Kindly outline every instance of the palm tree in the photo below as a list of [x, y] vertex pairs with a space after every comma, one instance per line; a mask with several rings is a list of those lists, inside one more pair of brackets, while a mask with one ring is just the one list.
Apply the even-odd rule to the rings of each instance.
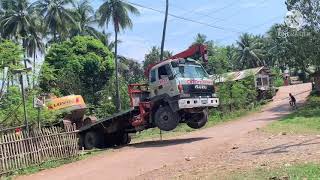
[[50, 32], [53, 36], [53, 42], [57, 42], [59, 36], [59, 40], [63, 40], [63, 39], [67, 38], [69, 32], [71, 27], [77, 24], [76, 23], [76, 22], [72, 16], [72, 13], [70, 9], [66, 8], [67, 6], [72, 5], [74, 4], [72, 0], [39, 0], [32, 4], [32, 5], [39, 13], [39, 15], [44, 17], [44, 22], [45, 26]]
[[22, 37], [22, 40], [27, 37], [32, 23], [31, 16], [31, 7], [26, 0], [14, 0], [16, 1], [12, 1], [12, 7], [8, 9], [5, 9], [4, 15], [3, 16], [0, 21], [0, 25], [2, 32], [2, 36], [6, 38], [12, 38], [18, 40]]
[[265, 64], [263, 60], [264, 53], [262, 48], [261, 37], [253, 36], [247, 33], [244, 34], [240, 36], [240, 40], [236, 43], [238, 47], [237, 46], [238, 60], [237, 60], [241, 69], [248, 68], [253, 68], [266, 65]]
[[99, 38], [99, 34], [100, 32], [96, 30], [93, 26], [97, 22], [94, 15], [94, 10], [92, 6], [90, 4], [88, 0], [83, 0], [77, 4], [73, 12], [74, 16], [75, 21], [76, 19], [77, 25], [73, 27], [71, 34], [71, 36], [82, 35], [88, 35], [92, 36], [96, 38]]
[[[27, 46], [26, 50], [29, 57], [33, 57], [33, 63], [32, 61], [33, 68], [33, 72], [32, 85], [33, 89], [35, 86], [36, 68], [36, 66], [37, 52], [42, 53], [44, 53], [45, 49], [45, 44], [44, 46], [43, 39], [41, 33], [34, 31], [28, 37], [26, 41]], [[35, 28], [37, 27], [35, 26], [34, 26]]]
[[[31, 32], [33, 30], [37, 30], [32, 27], [34, 19], [36, 18], [33, 18], [32, 7], [28, 2], [27, 0], [14, 0], [10, 4], [8, 3], [9, 2], [3, 1], [5, 9], [4, 15], [3, 16], [0, 21], [0, 26], [2, 30], [1, 34], [5, 38], [13, 39], [17, 41], [22, 43], [22, 47], [26, 50], [27, 44], [26, 40]], [[28, 64], [27, 56], [25, 53], [24, 62], [25, 68], [27, 68]], [[30, 88], [30, 83], [29, 76], [27, 76], [28, 87], [29, 86]]]
[[121, 106], [119, 90], [118, 71], [118, 54], [117, 52], [118, 34], [121, 30], [132, 27], [132, 21], [129, 16], [129, 13], [131, 13], [138, 16], [139, 12], [135, 7], [128, 3], [124, 2], [120, 0], [105, 0], [105, 1], [99, 8], [97, 12], [98, 19], [100, 28], [101, 27], [108, 26], [109, 23], [113, 23], [112, 24], [114, 28], [115, 38], [115, 56], [116, 88], [116, 96], [117, 98], [116, 103], [116, 107], [119, 112], [121, 110]]

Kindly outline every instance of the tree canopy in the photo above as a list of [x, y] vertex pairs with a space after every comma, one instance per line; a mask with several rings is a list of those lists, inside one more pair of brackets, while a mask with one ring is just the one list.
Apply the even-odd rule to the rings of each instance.
[[88, 36], [77, 36], [68, 41], [66, 41], [60, 44], [53, 44], [49, 50], [45, 58], [45, 64], [41, 71], [40, 86], [43, 90], [48, 92], [52, 91], [61, 95], [80, 94], [84, 96], [86, 101], [90, 103], [97, 103], [97, 97], [96, 92], [101, 91], [111, 77], [114, 71], [113, 54], [105, 47], [101, 41]]

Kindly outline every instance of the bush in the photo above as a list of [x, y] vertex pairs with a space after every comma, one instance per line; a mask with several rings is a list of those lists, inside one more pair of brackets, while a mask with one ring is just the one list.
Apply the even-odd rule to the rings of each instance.
[[220, 99], [220, 110], [223, 112], [228, 111], [232, 111], [242, 109], [245, 107], [254, 107], [257, 101], [256, 99], [257, 95], [257, 92], [254, 84], [254, 80], [253, 76], [252, 76], [240, 81], [228, 81], [223, 83], [218, 86], [218, 96]]
[[[0, 102], [0, 124], [5, 127], [15, 126], [19, 126], [23, 124], [24, 124], [24, 116], [22, 100], [20, 88], [17, 86], [13, 86], [8, 89], [8, 92], [3, 98]], [[26, 106], [27, 118], [30, 124], [38, 122], [37, 121], [38, 115], [38, 111], [37, 109], [33, 107], [33, 97], [39, 93], [35, 91], [32, 91], [27, 93], [26, 98]], [[55, 121], [56, 119], [56, 112], [47, 111], [42, 109], [41, 114], [41, 122], [44, 123], [50, 123]]]

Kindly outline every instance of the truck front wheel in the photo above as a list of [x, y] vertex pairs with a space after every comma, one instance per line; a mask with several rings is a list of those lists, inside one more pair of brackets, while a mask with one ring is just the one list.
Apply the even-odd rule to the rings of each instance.
[[204, 110], [204, 111], [200, 113], [196, 113], [188, 114], [186, 116], [186, 122], [189, 127], [195, 129], [199, 129], [205, 126], [208, 120], [208, 114], [207, 110]]
[[166, 131], [170, 131], [174, 129], [178, 126], [179, 122], [179, 114], [175, 112], [173, 112], [171, 108], [168, 106], [162, 106], [161, 108], [160, 106], [156, 112], [154, 117], [156, 126], [161, 130]]

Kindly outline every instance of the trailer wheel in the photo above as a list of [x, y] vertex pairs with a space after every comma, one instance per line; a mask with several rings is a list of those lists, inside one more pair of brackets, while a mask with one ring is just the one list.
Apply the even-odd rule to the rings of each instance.
[[179, 114], [175, 112], [173, 112], [171, 108], [168, 106], [161, 106], [163, 107], [159, 107], [159, 108], [156, 112], [154, 118], [155, 116], [155, 123], [157, 127], [161, 130], [166, 131], [170, 131], [174, 129], [178, 126], [179, 122]]
[[84, 137], [84, 143], [85, 149], [90, 150], [94, 148], [99, 146], [100, 143], [98, 134], [95, 132], [90, 131], [86, 133]]
[[127, 133], [119, 133], [117, 136], [116, 144], [117, 146], [129, 144], [131, 141], [131, 136]]
[[186, 118], [186, 122], [189, 127], [195, 129], [199, 129], [205, 126], [208, 120], [208, 114], [207, 110], [204, 110], [204, 111], [200, 113], [196, 113], [188, 114], [188, 116]]

